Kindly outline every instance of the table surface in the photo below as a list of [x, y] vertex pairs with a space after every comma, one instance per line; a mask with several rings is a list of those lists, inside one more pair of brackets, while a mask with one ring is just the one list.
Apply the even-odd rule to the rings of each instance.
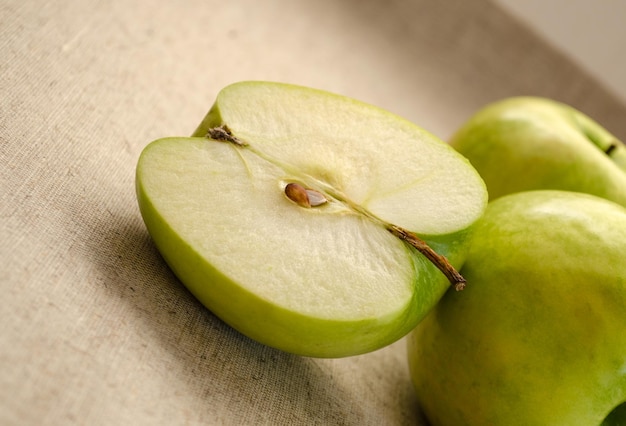
[[163, 0], [89, 0], [41, 1], [1, 0], [0, 5], [0, 232], [0, 291], [0, 425], [238, 425], [242, 424], [303, 425], [406, 425], [423, 423], [408, 374], [404, 340], [367, 355], [329, 360], [298, 357], [257, 344], [232, 330], [196, 301], [167, 268], [149, 238], [138, 211], [134, 190], [134, 172], [138, 155], [147, 143], [159, 137], [191, 134], [221, 87], [238, 80], [272, 80], [311, 86], [347, 95], [394, 111], [445, 139], [477, 108], [501, 97], [528, 94], [552, 97], [580, 108], [625, 140], [625, 106], [565, 58], [548, 47], [488, 1], [312, 0], [253, 0], [172, 2]]

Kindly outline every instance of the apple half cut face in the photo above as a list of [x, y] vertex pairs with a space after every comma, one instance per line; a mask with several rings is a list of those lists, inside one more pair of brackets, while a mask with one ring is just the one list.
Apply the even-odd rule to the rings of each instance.
[[144, 149], [137, 164], [136, 183], [139, 206], [150, 235], [171, 269], [198, 299], [225, 322], [256, 341], [292, 353], [316, 357], [342, 357], [376, 350], [404, 336], [428, 313], [452, 282], [460, 287], [464, 283], [454, 275], [464, 260], [470, 228], [485, 210], [487, 199], [485, 184], [467, 160], [442, 141], [413, 124], [384, 110], [344, 97], [304, 87], [269, 82], [244, 82], [225, 87], [193, 136], [158, 139]]

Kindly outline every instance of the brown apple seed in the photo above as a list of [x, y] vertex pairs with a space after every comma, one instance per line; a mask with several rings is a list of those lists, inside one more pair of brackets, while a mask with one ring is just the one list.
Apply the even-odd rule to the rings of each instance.
[[302, 207], [306, 207], [307, 208], [320, 206], [328, 202], [325, 196], [320, 192], [312, 189], [308, 189], [297, 183], [290, 183], [286, 185], [284, 192], [287, 198]]
[[286, 196], [290, 200], [302, 207], [310, 208], [311, 205], [307, 191], [304, 187], [296, 183], [290, 183], [286, 185], [284, 191]]

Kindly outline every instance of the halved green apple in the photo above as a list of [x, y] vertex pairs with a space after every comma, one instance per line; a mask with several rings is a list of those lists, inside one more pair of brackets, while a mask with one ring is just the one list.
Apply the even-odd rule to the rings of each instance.
[[431, 134], [401, 118], [370, 105], [322, 91], [292, 85], [263, 82], [244, 82], [225, 87], [192, 137], [164, 138], [147, 145], [138, 161], [136, 180], [138, 201], [146, 226], [160, 252], [177, 276], [204, 305], [237, 330], [261, 343], [293, 353], [318, 357], [342, 357], [378, 349], [406, 335], [437, 302], [452, 282], [462, 288], [463, 280], [456, 271], [465, 258], [467, 237], [474, 222], [482, 215], [488, 199], [481, 177], [460, 154]]

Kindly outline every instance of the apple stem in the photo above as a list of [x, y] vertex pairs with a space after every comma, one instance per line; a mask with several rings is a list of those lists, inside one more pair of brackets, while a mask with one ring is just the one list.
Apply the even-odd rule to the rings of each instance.
[[220, 125], [222, 126], [214, 127], [209, 129], [207, 135], [210, 138], [214, 140], [233, 143], [235, 145], [243, 147], [249, 145], [244, 141], [243, 141], [232, 134], [232, 131], [225, 125]]
[[466, 285], [466, 280], [450, 263], [445, 256], [439, 255], [435, 251], [416, 235], [406, 230], [395, 225], [388, 225], [387, 230], [395, 236], [413, 247], [421, 253], [443, 273], [454, 287], [456, 291], [460, 291], [464, 289]]
[[605, 151], [606, 154], [610, 156], [611, 154], [618, 146], [616, 143], [611, 143]]

